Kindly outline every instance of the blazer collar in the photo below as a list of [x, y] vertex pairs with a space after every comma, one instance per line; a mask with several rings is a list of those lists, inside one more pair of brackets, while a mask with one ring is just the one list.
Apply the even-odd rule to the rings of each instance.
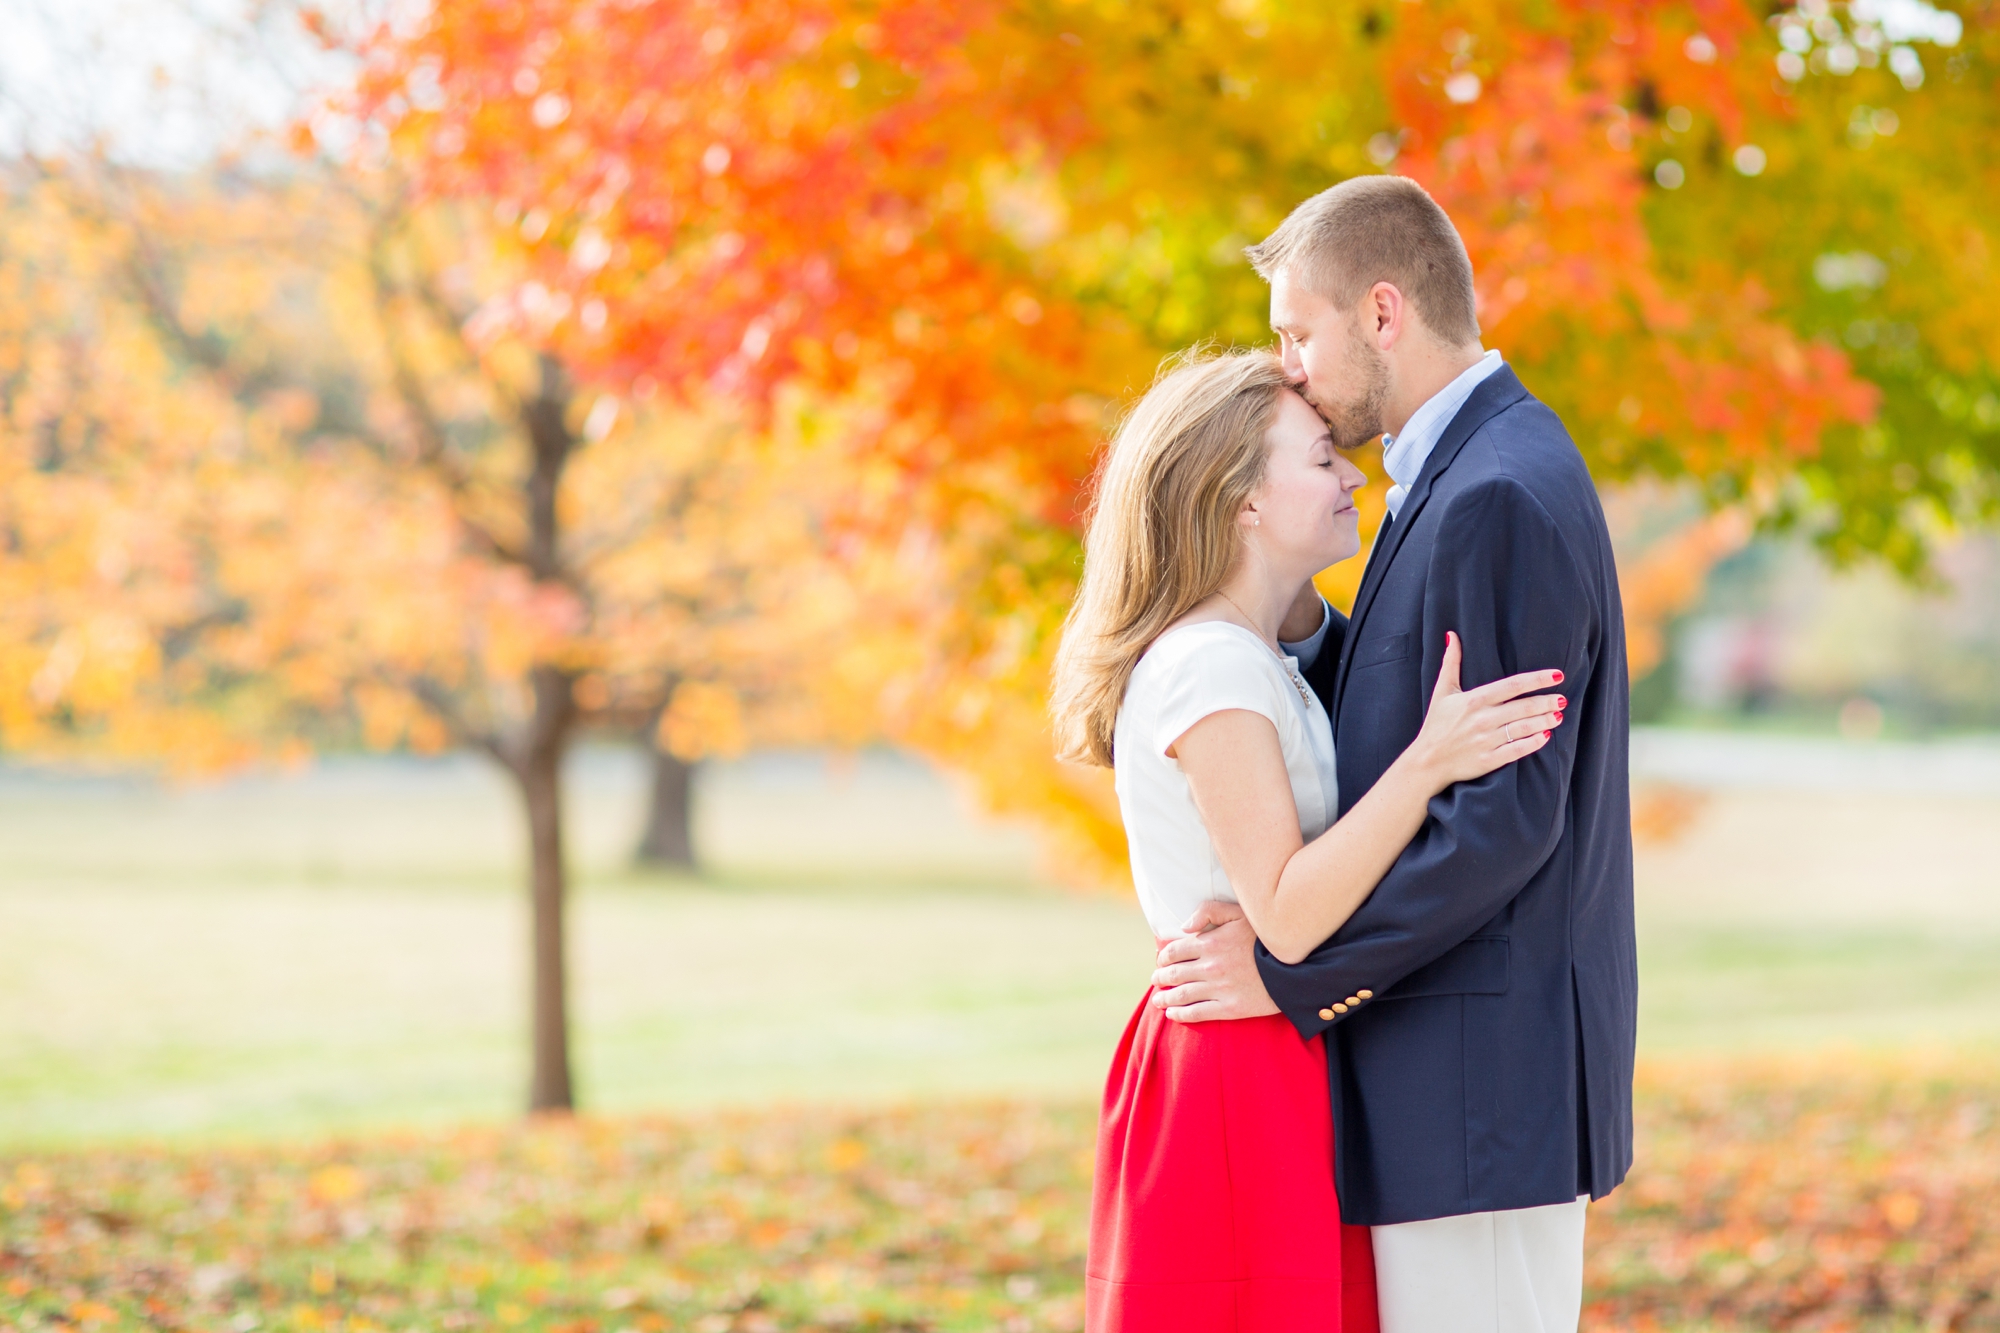
[[1436, 444], [1386, 535], [1386, 544], [1380, 535], [1371, 553], [1352, 610], [1335, 683], [1333, 717], [1337, 717], [1360, 627], [1375, 598], [1386, 571], [1431, 494], [1438, 478], [1447, 470], [1470, 437], [1495, 414], [1529, 395], [1510, 366], [1504, 365], [1476, 386]]

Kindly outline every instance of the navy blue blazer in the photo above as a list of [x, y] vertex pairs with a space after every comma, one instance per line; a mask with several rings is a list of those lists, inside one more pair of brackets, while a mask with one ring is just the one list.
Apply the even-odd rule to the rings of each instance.
[[1376, 541], [1337, 657], [1325, 652], [1308, 673], [1334, 723], [1341, 814], [1363, 796], [1418, 733], [1450, 630], [1463, 639], [1465, 688], [1529, 669], [1560, 667], [1569, 708], [1550, 745], [1526, 759], [1434, 797], [1426, 823], [1370, 897], [1334, 936], [1298, 965], [1283, 965], [1258, 946], [1258, 967], [1273, 998], [1303, 1035], [1327, 1034], [1340, 1206], [1347, 1223], [1377, 1225], [1602, 1197], [1623, 1179], [1631, 1160], [1637, 980], [1628, 781], [1628, 686], [1621, 604], [1610, 538], [1590, 473], [1559, 420], [1504, 367], [1479, 384], [1444, 433], [1394, 521]]

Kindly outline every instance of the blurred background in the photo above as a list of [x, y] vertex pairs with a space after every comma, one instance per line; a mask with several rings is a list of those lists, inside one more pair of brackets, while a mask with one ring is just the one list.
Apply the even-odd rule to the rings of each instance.
[[[1265, 342], [1264, 289], [1239, 256], [1303, 197], [1358, 172], [1420, 180], [1459, 221], [1477, 270], [1484, 337], [1565, 420], [1598, 478], [1618, 550], [1631, 647], [1642, 988], [1640, 1162], [1631, 1185], [1593, 1211], [1590, 1328], [2000, 1328], [2000, 1150], [2000, 234], [2000, 10], [1982, 0], [1634, 3], [682, 0], [0, 0], [0, 1327], [457, 1328], [1076, 1328], [1093, 1097], [1151, 964], [1106, 776], [1053, 763], [1042, 710], [1095, 450], [1164, 356], [1194, 341]], [[1360, 576], [1355, 561], [1320, 580], [1343, 606]]]

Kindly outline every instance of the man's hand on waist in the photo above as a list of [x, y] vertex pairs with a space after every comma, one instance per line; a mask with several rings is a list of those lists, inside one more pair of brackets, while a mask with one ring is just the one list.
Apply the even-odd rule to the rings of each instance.
[[1152, 980], [1155, 991], [1149, 1002], [1165, 1011], [1167, 1017], [1179, 1023], [1264, 1016], [1279, 1013], [1257, 969], [1254, 952], [1256, 937], [1238, 904], [1209, 901], [1183, 927], [1192, 934], [1169, 942], [1160, 950]]

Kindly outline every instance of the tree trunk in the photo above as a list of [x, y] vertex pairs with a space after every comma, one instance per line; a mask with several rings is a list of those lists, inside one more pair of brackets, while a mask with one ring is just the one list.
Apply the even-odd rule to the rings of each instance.
[[696, 865], [691, 829], [692, 765], [680, 759], [648, 733], [647, 747], [651, 762], [651, 787], [644, 830], [634, 858], [641, 865], [692, 871]]
[[[528, 809], [531, 843], [533, 924], [532, 1071], [529, 1101], [531, 1112], [566, 1112], [574, 1108], [568, 1041], [564, 916], [566, 880], [562, 841], [561, 766], [576, 715], [573, 676], [558, 666], [543, 662], [530, 670], [535, 711], [518, 761]], [[523, 487], [528, 533], [525, 561], [539, 586], [565, 583], [558, 500], [564, 469], [576, 442], [566, 425], [572, 387], [561, 361], [546, 351], [539, 356], [539, 392], [520, 406], [532, 449], [532, 466]]]
[[534, 671], [541, 737], [522, 759], [519, 776], [530, 832], [532, 931], [532, 1064], [529, 1112], [569, 1112], [574, 1106], [568, 1043], [565, 920], [566, 874], [563, 846], [561, 768], [567, 731], [566, 724], [545, 725], [563, 714], [570, 682], [553, 668], [540, 667]]

